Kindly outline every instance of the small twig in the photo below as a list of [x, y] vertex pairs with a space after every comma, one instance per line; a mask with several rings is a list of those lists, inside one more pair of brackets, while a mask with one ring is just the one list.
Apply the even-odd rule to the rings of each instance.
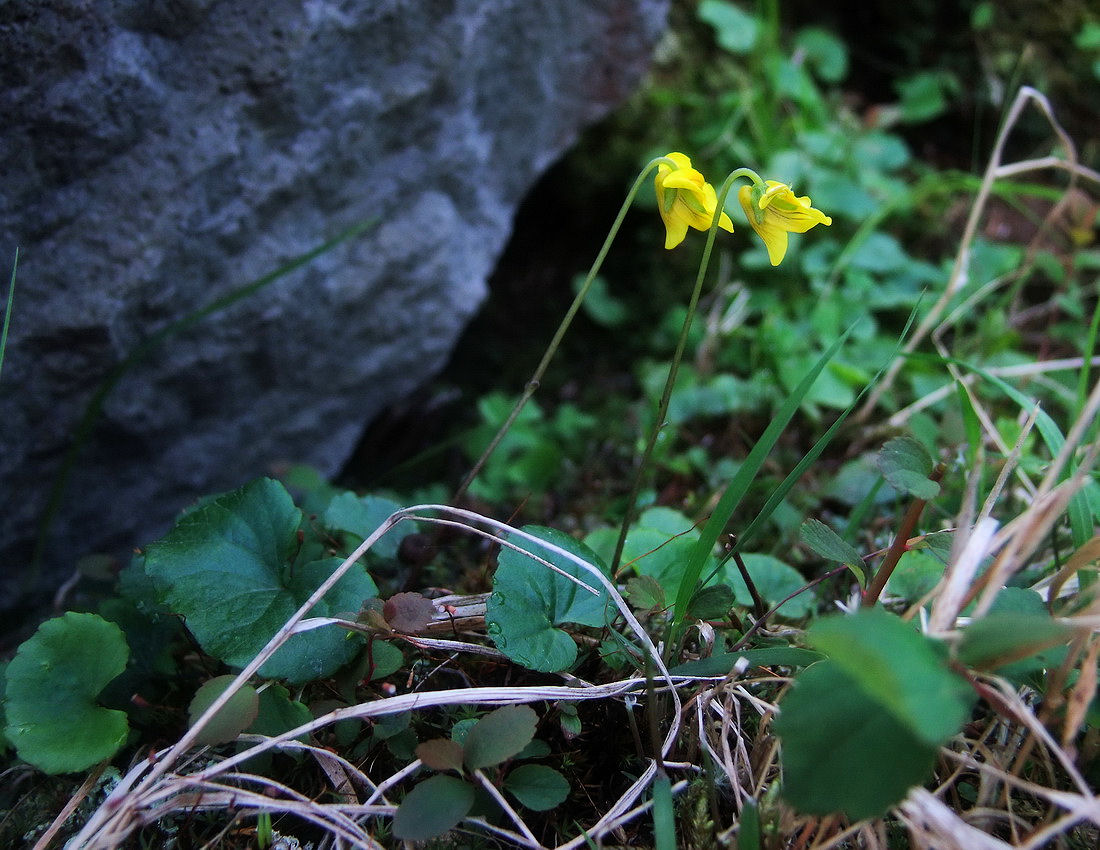
[[737, 643], [728, 652], [735, 652], [743, 648], [748, 643], [750, 638], [766, 624], [767, 620], [779, 610], [787, 602], [817, 585], [831, 578], [849, 571], [848, 566], [840, 566], [813, 580], [787, 596], [766, 612], [764, 616], [757, 620], [753, 624]]
[[71, 815], [92, 790], [108, 763], [106, 761], [101, 763], [92, 770], [35, 844], [32, 850], [45, 850]]
[[[861, 607], [872, 607], [876, 604], [887, 582], [902, 556], [908, 550], [907, 541], [911, 538], [926, 504], [926, 500], [917, 498], [913, 500], [902, 519], [896, 536], [873, 579], [862, 596]], [[942, 478], [946, 470], [946, 465], [940, 462], [927, 477], [932, 481], [938, 483]]]
[[753, 601], [754, 617], [758, 620], [765, 617], [768, 610], [767, 604], [758, 591], [751, 577], [740, 553], [736, 548], [736, 540], [731, 540], [731, 553], [740, 574], [747, 587]]

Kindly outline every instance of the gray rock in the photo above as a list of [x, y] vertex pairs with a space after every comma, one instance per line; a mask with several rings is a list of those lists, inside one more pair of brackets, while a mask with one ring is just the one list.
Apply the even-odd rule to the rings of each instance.
[[664, 21], [668, 0], [38, 0], [0, 4], [0, 269], [21, 246], [14, 316], [0, 383], [0, 587], [0, 607], [10, 606], [26, 571], [38, 526], [78, 421], [110, 372], [155, 332], [287, 262], [349, 226], [372, 219], [375, 227], [163, 341], [121, 374], [79, 455], [50, 535], [46, 572], [30, 583], [40, 590], [54, 585], [85, 551], [123, 551], [164, 531], [177, 511], [200, 494], [231, 488], [283, 461], [307, 462], [330, 474], [338, 469], [370, 418], [440, 368], [460, 330], [484, 297], [486, 279], [507, 238], [512, 216], [525, 191], [586, 126], [624, 98], [640, 78]]

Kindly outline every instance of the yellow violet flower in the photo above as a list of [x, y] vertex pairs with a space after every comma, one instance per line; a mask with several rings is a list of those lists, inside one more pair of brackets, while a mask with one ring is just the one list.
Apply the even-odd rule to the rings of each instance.
[[831, 225], [832, 219], [819, 210], [812, 207], [809, 196], [798, 197], [787, 184], [769, 180], [765, 191], [754, 185], [745, 185], [739, 189], [738, 198], [752, 227], [764, 241], [772, 266], [778, 266], [785, 255], [788, 245], [788, 232], [803, 233], [818, 224]]
[[[665, 156], [679, 166], [674, 169], [664, 162], [659, 165], [655, 180], [659, 211], [666, 228], [665, 249], [672, 249], [681, 243], [685, 237], [689, 226], [701, 231], [706, 231], [710, 229], [717, 206], [717, 197], [713, 186], [706, 181], [701, 173], [692, 167], [689, 157], [681, 153], [671, 152]], [[722, 211], [718, 226], [729, 232], [733, 232], [732, 220]]]

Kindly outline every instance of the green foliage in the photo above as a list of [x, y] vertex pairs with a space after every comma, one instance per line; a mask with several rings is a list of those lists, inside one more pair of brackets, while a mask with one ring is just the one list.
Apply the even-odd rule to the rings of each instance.
[[78, 772], [113, 756], [126, 741], [129, 726], [125, 713], [100, 706], [95, 700], [101, 690], [125, 668], [129, 653], [121, 629], [96, 615], [70, 612], [43, 623], [31, 638], [22, 644], [6, 669], [5, 690], [6, 736], [22, 759], [47, 773]]
[[[534, 711], [526, 705], [501, 707], [480, 718], [462, 721], [454, 726], [451, 739], [435, 739], [424, 742], [417, 747], [416, 754], [424, 765], [438, 771], [452, 770], [464, 775], [469, 771], [493, 768], [514, 758], [538, 757], [539, 753], [529, 752], [538, 720]], [[475, 807], [476, 787], [464, 779], [446, 775], [435, 775], [420, 783], [409, 792], [399, 806], [394, 819], [394, 835], [405, 840], [423, 840], [441, 835], [455, 826]], [[563, 802], [569, 793], [569, 784], [558, 771], [543, 765], [524, 764], [510, 771], [500, 785], [526, 807], [536, 811], [550, 810]]]
[[[224, 744], [234, 740], [257, 719], [259, 708], [259, 695], [252, 686], [245, 684], [235, 691], [229, 699], [201, 728], [196, 739], [198, 743], [206, 745]], [[232, 675], [223, 675], [205, 682], [198, 690], [190, 703], [188, 711], [190, 724], [192, 728], [206, 710], [226, 691], [236, 677]]]
[[[232, 666], [244, 666], [343, 560], [337, 557], [303, 561], [297, 533], [304, 517], [282, 485], [270, 479], [262, 479], [209, 501], [187, 513], [163, 539], [146, 547], [145, 572], [153, 579], [162, 603], [181, 615], [205, 651]], [[292, 636], [261, 669], [261, 675], [300, 683], [328, 675], [353, 658], [362, 642], [357, 638], [348, 640], [340, 630], [325, 627]], [[319, 616], [358, 611], [364, 600], [377, 595], [376, 585], [360, 567], [352, 567], [310, 614]]]
[[935, 498], [940, 490], [939, 485], [927, 477], [933, 470], [934, 463], [927, 450], [920, 442], [910, 437], [901, 437], [888, 441], [879, 452], [878, 461], [879, 468], [888, 482], [897, 490], [908, 493], [916, 498], [927, 500]]
[[855, 575], [861, 587], [865, 586], [867, 577], [863, 560], [856, 549], [825, 524], [816, 519], [809, 519], [804, 522], [799, 530], [800, 539], [815, 552], [828, 560], [835, 561], [849, 567]]
[[[525, 554], [510, 548], [502, 548], [493, 580], [493, 591], [487, 605], [486, 619], [488, 634], [499, 649], [512, 660], [530, 669], [551, 672], [568, 668], [576, 660], [577, 648], [571, 636], [558, 627], [570, 623], [597, 627], [605, 625], [612, 607], [606, 591], [594, 577], [570, 559], [523, 539], [513, 538], [516, 544], [598, 591], [593, 594]], [[565, 550], [605, 572], [607, 568], [587, 546], [556, 530], [535, 526], [526, 526], [522, 530]]]
[[795, 678], [795, 686], [781, 704], [781, 714], [774, 727], [783, 742], [784, 794], [796, 808], [813, 815], [841, 811], [854, 820], [880, 815], [903, 797], [910, 787], [929, 778], [938, 748], [959, 730], [972, 708], [975, 696], [965, 681], [949, 668], [946, 649], [895, 616], [878, 609], [864, 609], [852, 616], [829, 616], [816, 621], [807, 632], [808, 642], [828, 655], [827, 660], [810, 666]]

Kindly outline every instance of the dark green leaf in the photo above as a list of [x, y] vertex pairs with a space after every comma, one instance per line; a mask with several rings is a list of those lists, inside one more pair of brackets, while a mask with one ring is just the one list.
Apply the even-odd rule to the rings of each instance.
[[1072, 634], [1072, 629], [1055, 621], [1046, 613], [1023, 613], [1006, 612], [990, 614], [972, 622], [966, 627], [958, 651], [959, 660], [970, 667], [985, 670], [993, 670], [1035, 655], [1043, 650], [1066, 643]]
[[[806, 581], [797, 570], [770, 555], [762, 554], [745, 554], [743, 558], [747, 571], [758, 591], [769, 605], [773, 606], [806, 585]], [[815, 598], [813, 591], [809, 589], [785, 603], [776, 613], [780, 616], [794, 619], [808, 615], [814, 606]], [[735, 564], [731, 562], [725, 565], [725, 581], [731, 586], [740, 605], [748, 607], [753, 603], [751, 594]]]
[[422, 841], [442, 835], [458, 824], [469, 812], [474, 803], [475, 793], [473, 786], [457, 777], [441, 774], [430, 777], [413, 788], [398, 807], [393, 819], [393, 833], [395, 837], [407, 841]]
[[500, 707], [482, 718], [471, 728], [462, 745], [465, 752], [465, 763], [471, 770], [496, 765], [511, 758], [524, 749], [533, 739], [538, 718], [535, 712], [526, 705]]
[[822, 661], [801, 672], [780, 705], [781, 711], [774, 728], [782, 743], [783, 795], [798, 811], [819, 816], [841, 811], [853, 821], [881, 815], [902, 799], [911, 787], [930, 779], [939, 747], [923, 740], [878, 701], [866, 693], [859, 682], [833, 661]]
[[290, 693], [285, 687], [271, 682], [259, 695], [257, 716], [253, 723], [247, 728], [246, 732], [270, 736], [277, 736], [310, 722], [314, 718], [306, 705], [298, 701], [290, 699]]
[[701, 589], [694, 594], [688, 609], [688, 619], [693, 620], [699, 619], [704, 620], [716, 619], [725, 616], [735, 604], [736, 600], [732, 588], [724, 584], [714, 584]]
[[866, 584], [866, 572], [862, 558], [853, 546], [836, 534], [830, 527], [816, 519], [807, 519], [800, 527], [800, 539], [815, 552], [825, 558], [848, 566], [855, 574], [861, 588]]
[[631, 605], [640, 610], [662, 610], [665, 606], [665, 596], [662, 588], [654, 577], [646, 575], [632, 578], [627, 581], [626, 588], [626, 595]]
[[21, 645], [6, 670], [5, 698], [6, 720], [5, 736], [16, 747], [19, 757], [48, 774], [80, 771], [114, 755], [126, 740], [128, 729], [126, 713], [97, 706], [96, 698], [100, 691], [125, 668], [129, 651], [120, 628], [96, 615], [71, 612], [43, 623], [32, 637]]
[[[361, 497], [350, 491], [345, 491], [333, 497], [321, 517], [322, 524], [328, 529], [350, 533], [353, 537], [352, 548], [356, 547], [379, 527], [391, 515], [402, 507], [389, 499], [369, 495]], [[372, 547], [370, 552], [379, 557], [387, 559], [395, 558], [402, 539], [415, 530], [415, 525], [405, 520], [383, 535]]]
[[504, 782], [504, 788], [516, 798], [523, 806], [535, 811], [544, 811], [554, 808], [566, 799], [570, 790], [568, 781], [558, 771], [544, 765], [529, 764], [518, 767], [509, 773]]
[[[297, 532], [302, 516], [281, 484], [270, 479], [260, 479], [232, 492], [218, 497], [188, 513], [164, 538], [146, 548], [145, 568], [166, 605], [184, 617], [187, 625], [205, 651], [232, 666], [244, 667], [342, 560], [330, 558], [290, 568], [298, 543]], [[358, 637], [348, 640], [343, 631], [329, 626], [292, 636], [261, 670], [261, 675], [303, 683], [329, 675], [354, 656], [362, 642]], [[358, 611], [364, 599], [378, 595], [374, 583], [360, 566], [354, 566], [310, 613], [311, 617]]]
[[[599, 627], [605, 624], [608, 611], [615, 611], [606, 591], [593, 576], [568, 558], [544, 549], [529, 541], [513, 538], [516, 542], [570, 575], [575, 576], [600, 593], [594, 595], [522, 553], [509, 548], [501, 550], [486, 613], [487, 631], [498, 648], [512, 660], [532, 670], [552, 672], [567, 668], [575, 661], [577, 650], [573, 639], [557, 626], [567, 622]], [[589, 548], [564, 533], [548, 528], [527, 525], [523, 530], [576, 555], [606, 572], [606, 568]]]
[[[196, 740], [199, 744], [212, 745], [227, 743], [235, 739], [256, 720], [259, 708], [259, 698], [256, 690], [246, 683], [232, 695], [227, 703], [218, 710], [201, 729]], [[207, 681], [198, 689], [189, 706], [189, 725], [193, 725], [215, 700], [220, 697], [236, 677], [232, 675], [223, 675]]]
[[807, 640], [856, 681], [866, 694], [908, 728], [919, 739], [935, 747], [956, 733], [969, 714], [975, 696], [966, 681], [948, 669], [944, 645], [920, 634], [914, 626], [878, 608], [863, 609], [851, 616], [829, 616], [816, 621], [807, 632]]
[[938, 484], [927, 477], [933, 471], [934, 461], [920, 442], [911, 437], [900, 437], [885, 443], [878, 456], [878, 465], [887, 481], [895, 488], [922, 500], [929, 500], [938, 495], [940, 489]]

